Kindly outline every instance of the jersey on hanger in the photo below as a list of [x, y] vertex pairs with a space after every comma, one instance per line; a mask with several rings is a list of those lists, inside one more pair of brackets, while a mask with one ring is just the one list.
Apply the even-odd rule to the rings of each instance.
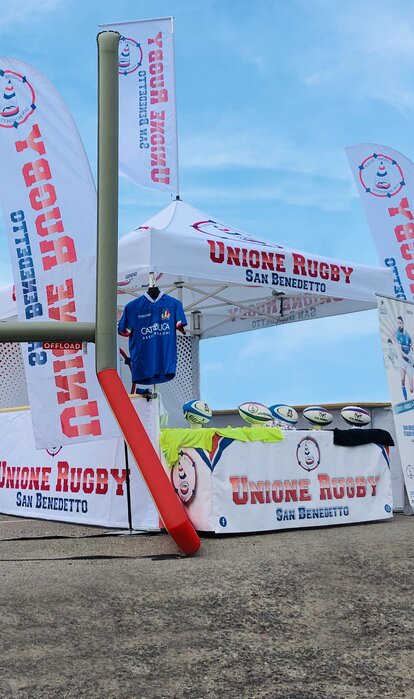
[[163, 383], [174, 378], [176, 371], [177, 358], [176, 327], [188, 325], [181, 302], [171, 296], [160, 293], [156, 300], [152, 299], [146, 294], [130, 302], [126, 305], [118, 326], [119, 334], [129, 337], [129, 348], [132, 364], [132, 382], [143, 384]]

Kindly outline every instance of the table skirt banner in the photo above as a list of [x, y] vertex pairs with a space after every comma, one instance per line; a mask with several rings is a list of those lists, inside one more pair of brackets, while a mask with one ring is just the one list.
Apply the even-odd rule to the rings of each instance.
[[165, 463], [177, 493], [186, 506], [190, 518], [197, 530], [224, 533], [248, 532], [332, 525], [387, 519], [392, 517], [393, 508], [388, 448], [371, 443], [359, 446], [347, 447], [333, 445], [333, 431], [286, 431], [283, 441], [277, 443], [243, 442], [220, 436], [215, 440], [211, 451], [199, 448], [181, 447], [179, 460], [172, 468]]
[[[126, 460], [124, 442], [121, 438], [82, 443], [48, 449], [36, 450], [34, 441], [30, 410], [0, 412], [0, 513], [26, 517], [61, 521], [80, 524], [119, 528], [127, 528], [129, 524]], [[135, 464], [129, 461], [130, 479], [130, 516], [132, 528], [141, 529], [159, 529], [158, 515], [149, 493]], [[158, 416], [152, 401], [136, 400], [134, 406], [151, 435], [150, 425]]]

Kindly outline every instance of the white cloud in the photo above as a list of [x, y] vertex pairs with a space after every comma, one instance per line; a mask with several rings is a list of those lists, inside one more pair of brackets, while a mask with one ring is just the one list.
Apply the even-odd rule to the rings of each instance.
[[296, 55], [293, 62], [304, 84], [315, 89], [334, 87], [335, 91], [341, 91], [360, 100], [375, 99], [401, 110], [414, 106], [414, 86], [412, 78], [414, 67], [414, 6], [407, 3], [385, 3], [367, 0], [363, 2], [349, 2], [342, 4], [330, 2], [316, 3], [311, 7], [319, 16], [323, 13], [323, 31], [318, 32], [310, 47]]
[[252, 333], [242, 347], [237, 357], [237, 369], [243, 371], [247, 363], [254, 359], [259, 361], [266, 360], [266, 365], [270, 368], [280, 366], [281, 358], [287, 358], [290, 365], [303, 355], [304, 347], [307, 353], [315, 355], [321, 358], [325, 355], [330, 356], [345, 345], [351, 346], [354, 340], [358, 341], [375, 336], [379, 332], [378, 325], [378, 315], [375, 310], [318, 319], [311, 322], [305, 322], [292, 324], [261, 333]]
[[254, 170], [280, 170], [297, 174], [313, 175], [349, 181], [349, 168], [343, 151], [335, 146], [327, 147], [320, 144], [299, 143], [289, 137], [274, 132], [269, 134], [269, 125], [247, 127], [254, 119], [245, 118], [241, 121], [237, 114], [226, 113], [226, 117], [210, 129], [198, 130], [196, 134], [182, 137], [180, 141], [180, 161], [182, 166], [188, 168], [216, 169], [233, 168], [248, 168]]
[[295, 206], [313, 207], [326, 211], [337, 212], [350, 210], [352, 201], [357, 195], [352, 182], [347, 183], [331, 181], [309, 177], [298, 177], [295, 181], [284, 179], [272, 184], [263, 185], [254, 183], [241, 185], [234, 185], [228, 180], [225, 185], [219, 183], [215, 186], [200, 186], [183, 189], [186, 199], [193, 202], [200, 201], [216, 201], [233, 203], [244, 202], [249, 204], [271, 202], [281, 202]]
[[1, 32], [13, 30], [15, 26], [25, 24], [36, 20], [41, 16], [52, 12], [63, 4], [63, 0], [19, 0], [18, 4], [11, 2], [7, 3], [3, 2], [1, 9]]

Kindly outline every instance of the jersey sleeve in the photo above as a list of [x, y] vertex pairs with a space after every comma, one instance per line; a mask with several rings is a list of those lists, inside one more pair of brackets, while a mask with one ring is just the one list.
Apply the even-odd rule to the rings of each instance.
[[187, 321], [181, 301], [177, 301], [176, 312], [176, 327], [181, 326], [183, 327], [187, 325]]
[[122, 316], [118, 324], [118, 334], [126, 337], [130, 335], [132, 328], [130, 324], [130, 314], [128, 310], [128, 303], [124, 310]]

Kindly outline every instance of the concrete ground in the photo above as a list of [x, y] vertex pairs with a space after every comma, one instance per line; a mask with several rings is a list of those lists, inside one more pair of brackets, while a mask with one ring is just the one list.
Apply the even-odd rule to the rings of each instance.
[[182, 558], [167, 534], [120, 536], [100, 529], [14, 518], [4, 515], [0, 517], [1, 699], [107, 698], [120, 699], [254, 699], [258, 697], [292, 699], [410, 699], [414, 698], [413, 603], [414, 517], [396, 515], [392, 521], [254, 535], [223, 537], [203, 536], [200, 553], [194, 558]]

